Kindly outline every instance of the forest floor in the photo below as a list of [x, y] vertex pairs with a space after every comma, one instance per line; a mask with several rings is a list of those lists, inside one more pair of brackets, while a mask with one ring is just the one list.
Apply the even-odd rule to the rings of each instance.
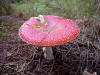
[[[90, 22], [85, 23], [87, 24], [82, 23], [78, 23], [78, 24], [80, 28], [80, 33], [78, 37], [76, 39], [62, 45], [52, 47], [54, 52], [54, 60], [48, 60], [44, 59], [42, 49], [41, 51], [41, 47], [39, 47], [28, 44], [21, 40], [18, 34], [18, 30], [20, 26], [21, 25], [10, 25], [12, 26], [6, 25], [0, 26], [0, 32], [2, 32], [4, 28], [4, 30], [7, 34], [8, 35], [4, 37], [0, 37], [0, 75], [81, 75], [85, 68], [87, 68], [88, 72], [93, 73], [93, 72], [97, 72], [98, 75], [100, 75], [100, 35], [96, 34], [95, 30], [94, 32], [93, 30], [93, 34], [91, 28], [87, 25], [94, 25]], [[87, 30], [90, 28], [90, 31]], [[23, 19], [22, 21], [24, 22]], [[98, 22], [93, 22], [96, 23]], [[99, 23], [98, 25], [100, 25]]]

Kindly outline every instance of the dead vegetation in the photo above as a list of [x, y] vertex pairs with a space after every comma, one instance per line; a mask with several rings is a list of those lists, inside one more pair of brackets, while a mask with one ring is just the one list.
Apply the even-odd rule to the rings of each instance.
[[3, 74], [9, 74], [18, 75], [16, 74], [25, 75], [61, 75], [82, 75], [83, 72], [86, 67], [87, 67], [88, 72], [92, 73], [97, 71], [98, 75], [100, 74], [100, 35], [99, 31], [100, 29], [98, 26], [100, 25], [99, 22], [95, 21], [89, 21], [86, 23], [80, 23], [78, 24], [80, 28], [80, 33], [78, 37], [74, 40], [59, 46], [55, 46], [53, 47], [55, 60], [51, 61], [44, 59], [42, 49], [41, 51], [41, 47], [36, 47], [28, 44], [24, 42], [19, 38], [18, 33], [19, 26], [4, 26], [1, 28], [5, 28], [5, 32], [7, 32], [7, 37], [0, 37], [0, 73]]

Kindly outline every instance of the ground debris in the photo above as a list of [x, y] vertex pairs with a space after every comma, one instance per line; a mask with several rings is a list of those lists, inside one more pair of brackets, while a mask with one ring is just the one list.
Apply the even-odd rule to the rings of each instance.
[[19, 26], [15, 26], [17, 25], [13, 26], [4, 26], [2, 27], [6, 29], [6, 33], [9, 35], [6, 37], [0, 37], [0, 73], [1, 75], [3, 74], [7, 75], [5, 74], [12, 75], [10, 74], [17, 75], [52, 75], [82, 75], [83, 72], [86, 67], [89, 72], [97, 72], [98, 75], [100, 74], [100, 53], [99, 44], [100, 42], [97, 41], [100, 36], [96, 36], [96, 38], [95, 38], [89, 34], [87, 36], [86, 29], [80, 28], [84, 30], [81, 30], [81, 31], [79, 36], [74, 40], [59, 46], [52, 47], [54, 52], [54, 57], [55, 59], [51, 61], [49, 60], [44, 59], [42, 49], [41, 51], [41, 47], [36, 47], [28, 44], [24, 42], [19, 38], [18, 33]]

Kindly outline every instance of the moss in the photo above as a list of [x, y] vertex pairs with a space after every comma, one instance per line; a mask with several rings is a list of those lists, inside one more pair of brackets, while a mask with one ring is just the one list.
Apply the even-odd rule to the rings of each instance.
[[38, 16], [40, 14], [49, 15], [53, 15], [62, 16], [70, 18], [81, 18], [86, 17], [94, 11], [95, 11], [95, 7], [94, 6], [95, 0], [90, 1], [92, 0], [32, 0], [28, 1], [24, 1], [20, 3], [13, 5], [13, 7], [15, 10], [16, 11], [12, 14], [16, 14], [18, 17], [19, 13], [23, 12], [22, 13], [25, 15], [23, 16], [28, 18], [32, 16]]
[[14, 26], [15, 25], [19, 26], [23, 23], [17, 22], [8, 22], [10, 23], [6, 23], [0, 24], [2, 26]]
[[0, 32], [0, 37], [7, 37], [7, 33], [3, 32], [1, 34]]

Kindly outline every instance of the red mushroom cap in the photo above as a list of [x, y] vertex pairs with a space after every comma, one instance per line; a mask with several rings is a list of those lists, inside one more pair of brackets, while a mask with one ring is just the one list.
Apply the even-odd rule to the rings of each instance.
[[[21, 26], [19, 30], [19, 34], [22, 39], [26, 42], [30, 44], [44, 46], [50, 46], [59, 45], [70, 41], [71, 40], [72, 40], [78, 35], [79, 31], [79, 29], [77, 25], [71, 20], [64, 18], [56, 16], [43, 16], [47, 23], [47, 25], [42, 24], [41, 22], [33, 17], [32, 17]], [[50, 31], [51, 29], [51, 33]]]

